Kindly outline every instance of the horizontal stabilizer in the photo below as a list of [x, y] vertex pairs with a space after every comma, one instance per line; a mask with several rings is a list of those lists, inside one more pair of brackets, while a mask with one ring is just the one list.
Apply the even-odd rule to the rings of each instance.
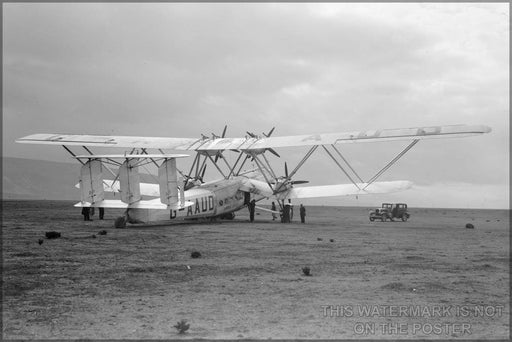
[[[146, 183], [140, 183], [140, 194], [145, 196], [158, 197], [160, 196], [159, 190], [159, 186], [158, 184]], [[103, 180], [104, 191], [107, 192], [113, 192], [117, 193], [120, 189], [120, 185], [119, 181], [105, 180]]]
[[[159, 185], [150, 183], [140, 183], [140, 194], [144, 196], [158, 197], [160, 196], [159, 189]], [[107, 180], [103, 180], [103, 187], [105, 192], [119, 193], [120, 189], [120, 185], [119, 181]], [[75, 185], [76, 188], [80, 188], [80, 182]]]
[[358, 183], [359, 188], [352, 184], [342, 184], [318, 186], [302, 187], [292, 188], [288, 193], [284, 193], [282, 198], [305, 198], [322, 197], [343, 196], [352, 195], [375, 194], [389, 193], [407, 190], [412, 186], [412, 182], [408, 181], [386, 181], [382, 182], [375, 182], [366, 187], [367, 183]]
[[195, 203], [190, 201], [185, 201], [184, 205], [180, 206], [179, 202], [173, 205], [168, 206], [160, 202], [160, 198], [155, 200], [143, 200], [133, 203], [129, 205], [119, 200], [105, 200], [92, 204], [89, 202], [79, 202], [74, 205], [76, 207], [92, 207], [115, 208], [122, 208], [126, 209], [130, 208], [141, 209], [158, 209], [171, 210], [169, 209], [178, 210], [190, 206]]

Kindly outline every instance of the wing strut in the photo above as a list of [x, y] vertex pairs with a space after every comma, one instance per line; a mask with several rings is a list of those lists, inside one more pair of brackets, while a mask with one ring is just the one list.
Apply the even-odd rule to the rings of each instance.
[[360, 188], [358, 184], [357, 184], [347, 172], [329, 151], [325, 146], [326, 145], [322, 145], [322, 146], [326, 152], [333, 160], [337, 165], [349, 179], [359, 190]]
[[270, 175], [271, 173], [267, 168], [258, 158], [256, 154], [252, 154], [253, 159], [256, 163], [261, 173], [265, 179], [268, 185], [272, 188], [271, 183], [268, 178], [265, 172], [263, 171], [267, 171]]
[[266, 163], [269, 168], [269, 170], [271, 174], [271, 175], [275, 180], [277, 177], [274, 172], [270, 165], [270, 164], [264, 153], [263, 152], [262, 156]]
[[[74, 157], [76, 157], [76, 154], [72, 152], [69, 148], [64, 145], [61, 146]], [[79, 159], [78, 159], [81, 164], [83, 165], [86, 163], [84, 162]]]
[[[243, 153], [239, 153], [239, 155], [232, 168], [231, 170], [230, 168], [230, 173], [228, 174], [228, 178], [233, 174], [234, 176], [234, 169], [237, 165], [239, 162], [241, 158], [244, 154]], [[245, 160], [244, 161], [245, 163]], [[243, 164], [242, 165], [243, 167]]]
[[418, 139], [414, 139], [409, 145], [392, 160], [383, 168], [369, 180], [363, 189], [364, 190], [365, 189], [371, 184], [387, 170], [403, 156], [408, 151], [420, 140]]
[[318, 147], [318, 145], [314, 145], [306, 154], [304, 157], [295, 168], [289, 175], [288, 177], [290, 180], [293, 176], [307, 160], [313, 153]]
[[336, 147], [334, 144], [330, 146], [337, 152], [337, 153], [350, 169], [362, 184], [363, 183], [365, 182], [362, 179], [352, 167], [349, 163], [344, 157], [341, 153]]
[[[210, 160], [221, 174], [225, 179], [226, 177], [225, 175], [217, 164], [209, 154], [206, 154], [207, 158], [210, 159]], [[206, 162], [206, 159], [205, 160]], [[229, 168], [229, 165], [228, 166]]]

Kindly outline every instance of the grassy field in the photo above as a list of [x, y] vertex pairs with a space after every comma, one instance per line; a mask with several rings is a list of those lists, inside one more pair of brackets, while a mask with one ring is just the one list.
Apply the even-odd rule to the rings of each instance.
[[[257, 214], [255, 223], [249, 223], [247, 212], [242, 210], [234, 220], [211, 223], [198, 222], [113, 229], [113, 221], [120, 212], [107, 211], [105, 221], [83, 222], [79, 209], [64, 201], [4, 201], [3, 206], [3, 339], [70, 339], [79, 338], [102, 339], [254, 338], [419, 339], [505, 339], [509, 337], [509, 267], [510, 263], [508, 210], [409, 209], [412, 215], [408, 222], [369, 222], [368, 208], [308, 207], [307, 224], [295, 222], [288, 224], [274, 223], [268, 213]], [[180, 335], [174, 325], [183, 318], [191, 325], [185, 334]], [[57, 239], [45, 239], [46, 231], [58, 231], [63, 235]], [[193, 251], [201, 252], [201, 258], [190, 258]], [[302, 268], [308, 266], [311, 276], [304, 275]], [[466, 223], [472, 223], [476, 229], [465, 229]]]

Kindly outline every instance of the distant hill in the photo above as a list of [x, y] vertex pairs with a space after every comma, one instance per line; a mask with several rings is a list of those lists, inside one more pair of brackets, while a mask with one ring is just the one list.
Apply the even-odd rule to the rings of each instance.
[[76, 200], [80, 198], [80, 194], [78, 189], [74, 187], [79, 178], [80, 168], [80, 164], [65, 163], [26, 159], [7, 157], [2, 158], [3, 183], [2, 199], [37, 199], [60, 200]]
[[[80, 171], [80, 164], [76, 163], [67, 163], [27, 159], [8, 157], [3, 157], [2, 162], [3, 180], [2, 199], [51, 200], [80, 200], [80, 190], [74, 186], [78, 183]], [[155, 179], [141, 172], [141, 182], [155, 183]], [[108, 173], [104, 174], [105, 179], [110, 179], [114, 178]]]

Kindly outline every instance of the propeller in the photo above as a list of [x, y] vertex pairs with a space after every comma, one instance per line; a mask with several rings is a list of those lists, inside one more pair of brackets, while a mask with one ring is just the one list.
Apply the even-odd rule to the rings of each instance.
[[276, 194], [284, 191], [289, 189], [292, 185], [309, 183], [309, 181], [303, 180], [292, 181], [291, 176], [288, 171], [287, 163], [285, 161], [284, 167], [285, 175], [286, 176], [277, 178], [273, 184], [275, 184], [274, 190], [274, 194]]
[[[267, 150], [278, 157], [279, 159], [280, 157], [280, 156], [274, 149], [270, 148], [267, 149]], [[270, 137], [273, 132], [275, 128], [274, 126], [267, 134], [263, 133], [264, 136], [266, 137]]]
[[[270, 148], [266, 148], [264, 151], [264, 152], [268, 151], [270, 152], [279, 158], [280, 158], [280, 156], [274, 149]], [[274, 126], [268, 133], [266, 133], [262, 132], [263, 136], [267, 137], [267, 138], [271, 136], [275, 128]], [[245, 132], [252, 138], [260, 138], [259, 136], [251, 132], [247, 131]]]
[[[195, 177], [193, 177], [189, 175], [182, 175], [185, 179], [185, 190], [187, 190], [195, 186], [196, 181], [200, 181], [202, 184], [206, 170], [207, 165], [205, 162], [203, 166], [199, 171]], [[223, 138], [224, 138], [227, 130], [227, 126], [226, 124], [220, 137], [214, 133], [212, 133], [212, 139]], [[219, 158], [223, 158], [221, 153], [219, 150], [215, 155], [215, 162], [217, 162]], [[201, 133], [202, 140], [206, 140], [209, 139], [206, 135], [202, 134]]]
[[270, 137], [273, 132], [275, 128], [274, 126], [269, 132], [270, 133], [265, 134], [265, 133], [262, 134], [266, 137]]
[[[219, 158], [223, 158], [223, 157], [220, 151], [218, 153], [217, 151], [215, 158], [215, 162], [217, 162]], [[227, 125], [225, 125], [225, 126], [222, 133], [221, 138], [224, 138], [226, 133], [227, 127]]]

